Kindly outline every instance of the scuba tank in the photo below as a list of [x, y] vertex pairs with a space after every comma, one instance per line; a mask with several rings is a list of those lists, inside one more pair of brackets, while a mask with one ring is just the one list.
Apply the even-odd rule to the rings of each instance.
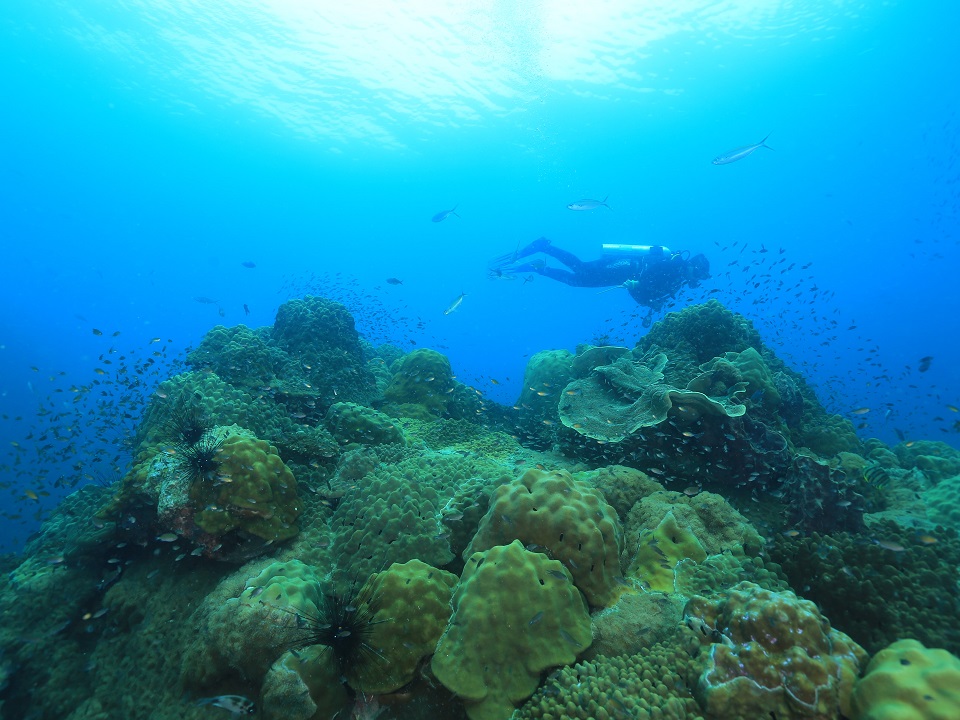
[[602, 244], [602, 255], [610, 257], [618, 257], [634, 259], [662, 259], [670, 256], [670, 252], [669, 248], [659, 245], [610, 244]]

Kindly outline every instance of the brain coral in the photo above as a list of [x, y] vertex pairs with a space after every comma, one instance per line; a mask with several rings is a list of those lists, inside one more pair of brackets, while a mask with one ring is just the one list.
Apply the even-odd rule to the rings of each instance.
[[478, 530], [465, 556], [518, 539], [528, 547], [533, 544], [562, 563], [571, 573], [577, 586], [593, 606], [609, 606], [619, 597], [621, 572], [619, 556], [623, 542], [622, 528], [616, 513], [605, 501], [599, 491], [584, 482], [574, 480], [566, 471], [544, 472], [530, 469], [520, 478], [497, 488]]
[[772, 592], [745, 581], [714, 600], [697, 595], [689, 601], [685, 610], [686, 623], [699, 634], [707, 650], [701, 656], [702, 668], [695, 693], [710, 717], [749, 718], [773, 717], [784, 720], [835, 718], [840, 714], [850, 717], [853, 685], [867, 659], [866, 652], [842, 632], [832, 629], [813, 603], [798, 598], [792, 592]]
[[907, 639], [895, 642], [875, 655], [867, 666], [866, 675], [855, 684], [853, 695], [854, 720], [955, 720], [960, 717], [960, 658], [942, 649], [928, 649], [915, 640]]
[[543, 555], [526, 550], [519, 541], [473, 554], [467, 562], [452, 601], [454, 613], [432, 659], [433, 672], [442, 684], [465, 700], [467, 713], [472, 720], [508, 720], [517, 704], [530, 696], [538, 687], [541, 673], [546, 669], [572, 663], [591, 643], [590, 617], [585, 603], [564, 565]]

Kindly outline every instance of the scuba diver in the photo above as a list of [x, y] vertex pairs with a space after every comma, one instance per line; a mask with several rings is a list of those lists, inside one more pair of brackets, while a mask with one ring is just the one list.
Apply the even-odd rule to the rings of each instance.
[[[667, 302], [686, 285], [692, 288], [698, 287], [701, 281], [710, 277], [708, 259], [702, 254], [691, 256], [689, 252], [673, 252], [663, 246], [603, 244], [601, 258], [585, 262], [570, 252], [554, 246], [549, 239], [542, 237], [515, 252], [495, 258], [490, 267], [491, 276], [500, 276], [531, 272], [556, 280], [573, 287], [624, 287], [637, 303], [650, 309], [642, 325], [649, 326], [653, 312], [659, 312]], [[517, 264], [517, 261], [540, 252], [559, 261], [569, 269], [547, 267], [544, 258]]]

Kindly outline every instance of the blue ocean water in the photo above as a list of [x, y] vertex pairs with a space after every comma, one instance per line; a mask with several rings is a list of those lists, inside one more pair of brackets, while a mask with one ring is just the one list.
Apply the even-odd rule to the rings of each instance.
[[[543, 279], [502, 281], [488, 278], [488, 260], [542, 235], [588, 259], [606, 242], [661, 244], [709, 256], [714, 278], [697, 290], [680, 293], [672, 310], [713, 297], [752, 320], [774, 351], [811, 379], [828, 410], [851, 416], [863, 437], [941, 440], [960, 447], [960, 375], [957, 368], [958, 178], [957, 6], [940, 2], [524, 2], [362, 2], [339, 6], [265, 0], [220, 4], [15, 0], [0, 13], [0, 139], [0, 231], [4, 253], [0, 266], [2, 435], [0, 548], [15, 549], [70, 486], [123, 473], [129, 461], [123, 442], [154, 386], [213, 324], [270, 325], [280, 302], [310, 292], [344, 300], [371, 341], [442, 349], [462, 380], [505, 405], [516, 401], [527, 357], [544, 348], [569, 348], [602, 336], [630, 346], [644, 333], [640, 310], [625, 292], [571, 288]], [[730, 165], [712, 165], [711, 158], [769, 135], [770, 147]], [[566, 205], [582, 198], [608, 199], [610, 208], [574, 213]], [[455, 207], [458, 215], [433, 224], [435, 213]], [[442, 312], [464, 292], [458, 311]]]

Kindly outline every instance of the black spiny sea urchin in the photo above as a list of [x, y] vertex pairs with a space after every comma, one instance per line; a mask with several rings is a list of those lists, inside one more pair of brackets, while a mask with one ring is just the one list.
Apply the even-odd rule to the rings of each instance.
[[313, 645], [324, 645], [332, 651], [337, 663], [341, 676], [356, 676], [369, 663], [383, 660], [382, 656], [369, 643], [376, 626], [389, 620], [375, 618], [380, 608], [380, 598], [376, 591], [376, 583], [367, 582], [358, 591], [354, 582], [345, 594], [334, 591], [323, 593], [318, 615], [313, 616], [300, 612], [296, 613], [298, 624], [304, 635], [295, 642], [291, 649], [299, 649]]
[[166, 429], [177, 442], [190, 446], [197, 444], [204, 436], [211, 427], [207, 417], [199, 407], [194, 405], [187, 407], [179, 407], [174, 410], [166, 424]]
[[220, 467], [220, 461], [216, 458], [223, 444], [223, 438], [216, 438], [210, 435], [206, 435], [191, 445], [182, 445], [178, 447], [178, 460], [181, 479], [188, 482], [199, 482], [210, 480]]

